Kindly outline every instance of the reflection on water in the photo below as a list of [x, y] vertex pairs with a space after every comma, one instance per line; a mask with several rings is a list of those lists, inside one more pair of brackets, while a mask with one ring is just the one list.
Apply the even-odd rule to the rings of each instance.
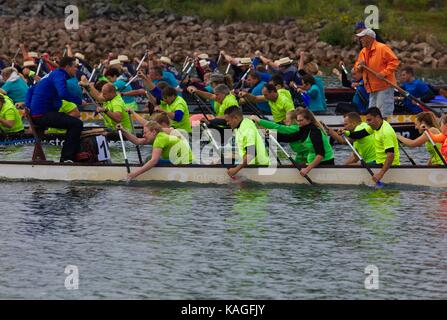
[[[189, 186], [174, 184], [143, 185], [0, 182], [0, 202], [15, 204], [5, 207], [0, 218], [0, 273], [4, 275], [0, 281], [0, 298], [68, 298], [223, 299], [402, 298], [445, 298], [447, 294], [447, 264], [446, 209], [447, 194], [428, 190], [325, 187], [244, 186], [234, 184], [226, 186]], [[80, 291], [70, 292], [64, 288], [64, 267], [70, 263], [79, 266], [81, 278]], [[365, 266], [375, 264], [380, 270], [381, 289], [373, 292], [364, 289]]]

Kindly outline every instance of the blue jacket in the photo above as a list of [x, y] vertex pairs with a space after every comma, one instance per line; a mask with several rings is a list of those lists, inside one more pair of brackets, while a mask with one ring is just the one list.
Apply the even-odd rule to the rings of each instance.
[[82, 105], [82, 99], [78, 96], [71, 94], [67, 87], [67, 81], [70, 77], [66, 71], [62, 69], [57, 69], [52, 72], [43, 78], [27, 92], [26, 104], [30, 109], [31, 116], [46, 114], [48, 112], [58, 112], [62, 104], [62, 100], [72, 102], [78, 105]]
[[[415, 81], [410, 82], [406, 82], [402, 83], [401, 87], [412, 95], [418, 98], [422, 98], [425, 95], [430, 92], [428, 85], [421, 81], [417, 79], [413, 80]], [[404, 104], [408, 111], [412, 113], [418, 113], [423, 111], [420, 107], [412, 103], [411, 99], [405, 97]]]

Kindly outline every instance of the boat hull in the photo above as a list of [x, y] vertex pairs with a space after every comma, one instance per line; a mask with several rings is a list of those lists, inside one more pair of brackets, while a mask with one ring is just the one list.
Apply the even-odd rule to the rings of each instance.
[[[193, 165], [191, 166], [162, 166], [156, 167], [140, 176], [135, 180], [151, 182], [165, 182], [170, 181], [175, 182], [205, 184], [227, 184], [244, 181], [265, 184], [308, 184], [307, 180], [300, 176], [296, 168], [287, 166], [282, 166], [278, 168], [265, 168], [255, 167], [243, 169], [233, 181], [227, 174], [227, 166], [213, 166]], [[2, 161], [0, 165], [0, 180], [45, 180], [66, 181], [117, 182], [126, 180], [126, 169], [124, 165], [85, 165], [50, 163], [8, 162]], [[420, 166], [416, 167], [402, 166], [389, 169], [383, 180], [384, 184], [394, 184], [440, 188], [447, 188], [447, 168]], [[361, 185], [374, 186], [371, 177], [365, 169], [360, 167], [338, 166], [327, 166], [313, 169], [309, 176], [318, 185]], [[372, 168], [377, 172], [380, 168]]]

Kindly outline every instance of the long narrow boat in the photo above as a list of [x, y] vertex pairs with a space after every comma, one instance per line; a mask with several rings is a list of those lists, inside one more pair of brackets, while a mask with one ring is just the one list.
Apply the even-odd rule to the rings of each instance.
[[[0, 179], [7, 180], [38, 180], [104, 182], [115, 182], [124, 181], [126, 177], [126, 167], [122, 164], [63, 164], [51, 162], [40, 163], [32, 162], [22, 162], [0, 161]], [[216, 165], [212, 166], [196, 165], [189, 166], [158, 166], [140, 176], [137, 180], [148, 182], [173, 182], [223, 185], [235, 182], [227, 174], [227, 166]], [[442, 167], [417, 166], [401, 166], [391, 168], [382, 180], [385, 185], [391, 184], [440, 188], [447, 188], [447, 169]], [[371, 177], [364, 168], [348, 166], [328, 166], [313, 169], [309, 175], [314, 182], [319, 185], [359, 185], [374, 186]], [[294, 166], [280, 166], [276, 168], [251, 167], [243, 169], [237, 176], [236, 181], [241, 181], [265, 184], [287, 184], [300, 185], [309, 183], [298, 172]], [[377, 172], [380, 168], [373, 168]]]

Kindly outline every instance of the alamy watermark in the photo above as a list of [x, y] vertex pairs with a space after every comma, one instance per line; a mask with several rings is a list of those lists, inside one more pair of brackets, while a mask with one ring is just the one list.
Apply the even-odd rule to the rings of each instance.
[[68, 30], [79, 30], [79, 10], [77, 6], [73, 5], [70, 5], [65, 8], [65, 16], [66, 14], [65, 21], [65, 28]]
[[379, 270], [377, 266], [373, 265], [369, 265], [365, 268], [364, 273], [368, 275], [365, 279], [364, 283], [365, 287], [365, 289], [370, 290], [378, 290], [379, 288]]
[[68, 290], [78, 290], [79, 288], [79, 268], [75, 265], [67, 265], [64, 272], [67, 276], [65, 279], [65, 288]]

